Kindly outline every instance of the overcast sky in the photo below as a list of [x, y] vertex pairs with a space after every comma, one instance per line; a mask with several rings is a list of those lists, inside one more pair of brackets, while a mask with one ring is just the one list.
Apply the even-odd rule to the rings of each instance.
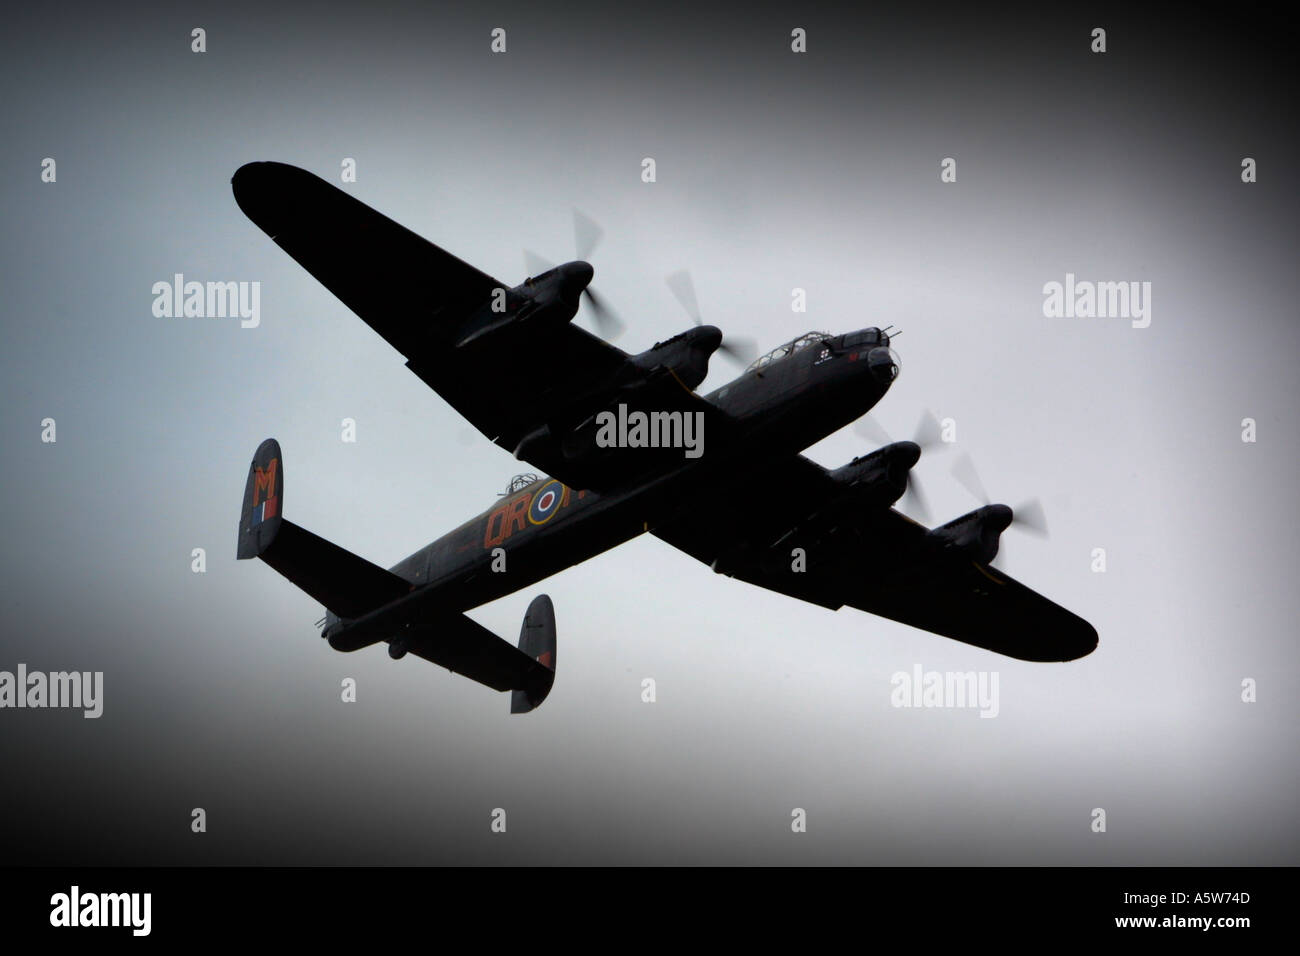
[[[134, 13], [96, 9], [62, 19], [20, 10], [4, 35], [4, 235], [2, 668], [103, 670], [105, 714], [0, 710], [4, 837], [18, 860], [134, 863], [720, 862], [918, 864], [1297, 863], [1296, 427], [1296, 192], [1284, 169], [1297, 146], [1280, 42], [1082, 10], [1004, 20], [753, 10], [743, 17], [656, 4], [614, 12], [501, 3], [488, 13], [343, 5], [275, 13], [262, 4]], [[1063, 665], [1026, 664], [848, 609], [834, 613], [722, 577], [647, 536], [470, 614], [512, 642], [531, 597], [551, 594], [559, 626], [558, 680], [542, 709], [514, 718], [503, 696], [414, 658], [331, 652], [312, 624], [324, 611], [261, 563], [233, 560], [246, 462], [266, 436], [283, 445], [288, 518], [386, 567], [486, 508], [521, 465], [485, 439], [403, 367], [403, 359], [240, 213], [228, 182], [240, 164], [266, 158], [304, 166], [501, 280], [524, 278], [524, 246], [558, 262], [572, 257], [575, 206], [604, 226], [594, 285], [629, 325], [618, 345], [634, 353], [688, 325], [663, 277], [690, 267], [705, 320], [769, 348], [806, 330], [898, 325], [902, 374], [874, 415], [895, 438], [908, 437], [923, 408], [956, 422], [958, 446], [917, 466], [938, 523], [979, 505], [948, 472], [957, 451], [969, 452], [996, 501], [1043, 500], [1052, 537], [1007, 533], [1002, 568], [1095, 624], [1101, 645], [1089, 658]], [[261, 282], [261, 323], [154, 317], [152, 284], [185, 278]], [[891, 707], [891, 674], [924, 670], [998, 672], [1001, 713]], [[1151, 322], [1043, 316], [1043, 285], [1079, 279], [1151, 282]], [[808, 453], [833, 468], [872, 447], [849, 427]], [[412, 322], [428, 302], [421, 275], [407, 277]], [[702, 392], [737, 372], [719, 356]], [[1108, 27], [1108, 52], [1089, 52], [1092, 27]], [[1242, 157], [1258, 160], [1259, 182], [1241, 183]], [[790, 52], [793, 27], [808, 29], [808, 53]], [[193, 807], [208, 811], [208, 833], [189, 832]], [[495, 26], [507, 28], [507, 53], [488, 50]], [[191, 549], [206, 548], [207, 573], [191, 573]], [[495, 807], [508, 812], [506, 835], [488, 830]], [[191, 28], [204, 27], [208, 52], [191, 53]], [[339, 701], [343, 678], [356, 678], [358, 702]], [[790, 832], [794, 807], [807, 810], [808, 833]], [[356, 159], [357, 182], [339, 183], [343, 158]], [[943, 158], [957, 159], [957, 182], [939, 181]], [[341, 419], [356, 419], [358, 442], [341, 442]], [[791, 312], [793, 288], [807, 290], [808, 313]], [[1107, 833], [1090, 832], [1093, 808], [1106, 809]], [[642, 158], [656, 159], [657, 183], [641, 182]], [[41, 182], [42, 158], [57, 160], [57, 182]], [[1258, 702], [1241, 702], [1244, 678], [1258, 681]], [[57, 420], [57, 443], [40, 441], [45, 417]], [[657, 702], [641, 702], [642, 679], [656, 680]], [[1240, 440], [1245, 417], [1257, 421], [1258, 442]]]

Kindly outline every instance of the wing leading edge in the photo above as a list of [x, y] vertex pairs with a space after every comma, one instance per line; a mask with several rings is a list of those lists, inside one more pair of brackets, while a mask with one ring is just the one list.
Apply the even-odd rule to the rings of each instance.
[[313, 174], [293, 166], [274, 162], [255, 162], [241, 167], [231, 180], [235, 198], [242, 211], [296, 261], [405, 356], [417, 355], [486, 302], [502, 284]]

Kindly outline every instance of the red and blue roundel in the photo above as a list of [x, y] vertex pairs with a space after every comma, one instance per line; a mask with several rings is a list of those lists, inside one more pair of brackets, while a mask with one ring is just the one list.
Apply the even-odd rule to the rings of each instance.
[[528, 520], [535, 525], [541, 525], [548, 521], [560, 508], [564, 494], [564, 486], [558, 481], [552, 479], [544, 484], [533, 496], [528, 511]]

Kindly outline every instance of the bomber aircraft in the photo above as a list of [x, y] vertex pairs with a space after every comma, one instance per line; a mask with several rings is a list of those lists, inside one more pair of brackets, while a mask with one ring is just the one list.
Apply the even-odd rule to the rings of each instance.
[[[833, 610], [845, 605], [1026, 661], [1069, 661], [1091, 653], [1099, 638], [1089, 623], [990, 565], [1015, 514], [1007, 505], [988, 504], [931, 530], [894, 509], [922, 452], [918, 442], [894, 441], [831, 471], [800, 454], [808, 446], [865, 415], [886, 392], [901, 370], [888, 331], [872, 327], [840, 334], [809, 332], [753, 360], [739, 377], [707, 395], [696, 393], [715, 351], [739, 355], [744, 349], [699, 319], [687, 276], [671, 281], [697, 324], [639, 354], [628, 354], [572, 323], [585, 294], [600, 329], [619, 322], [589, 287], [595, 271], [582, 257], [600, 236], [594, 223], [578, 217], [579, 260], [546, 269], [512, 287], [490, 277], [309, 172], [273, 161], [243, 165], [231, 178], [236, 203], [259, 228], [406, 358], [406, 366], [489, 439], [548, 476], [519, 475], [491, 508], [386, 570], [284, 518], [284, 465], [279, 444], [268, 438], [256, 451], [247, 477], [239, 528], [238, 559], [260, 558], [326, 607], [322, 635], [335, 650], [350, 651], [385, 641], [394, 660], [411, 653], [511, 696], [511, 712], [530, 712], [546, 698], [555, 679], [555, 611], [544, 593], [530, 603], [516, 647], [466, 616], [466, 611], [522, 589], [647, 531], [723, 574]], [[694, 433], [697, 455], [682, 447]]]

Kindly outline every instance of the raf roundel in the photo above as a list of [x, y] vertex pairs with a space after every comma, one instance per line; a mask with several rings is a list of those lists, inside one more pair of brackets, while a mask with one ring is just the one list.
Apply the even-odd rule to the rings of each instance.
[[530, 523], [537, 525], [544, 524], [557, 512], [562, 502], [564, 487], [558, 480], [551, 480], [542, 486], [534, 495], [529, 506], [528, 517]]

